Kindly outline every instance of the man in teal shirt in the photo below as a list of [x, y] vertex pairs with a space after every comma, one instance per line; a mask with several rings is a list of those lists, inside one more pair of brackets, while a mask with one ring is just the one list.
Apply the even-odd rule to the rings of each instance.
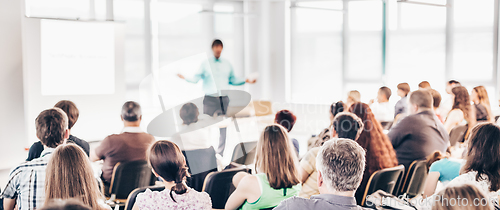
[[[203, 80], [203, 89], [205, 93], [205, 97], [203, 102], [204, 106], [204, 114], [207, 114], [211, 116], [225, 115], [229, 101], [229, 97], [220, 95], [220, 90], [230, 90], [230, 85], [237, 86], [247, 83], [252, 84], [256, 82], [256, 80], [245, 79], [246, 80], [236, 77], [232, 65], [227, 60], [220, 58], [223, 48], [223, 42], [217, 39], [212, 42], [212, 49], [214, 56], [213, 58], [209, 58], [208, 61], [203, 62], [200, 68], [193, 77], [189, 78], [184, 77], [182, 74], [178, 74], [178, 77], [192, 83], [197, 83], [201, 80]], [[217, 152], [222, 155], [224, 151], [226, 138], [226, 128], [221, 128], [220, 131], [219, 147]]]

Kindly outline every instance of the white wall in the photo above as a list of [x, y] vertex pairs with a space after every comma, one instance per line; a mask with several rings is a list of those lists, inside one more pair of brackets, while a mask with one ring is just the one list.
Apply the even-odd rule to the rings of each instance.
[[24, 149], [27, 145], [27, 136], [25, 128], [23, 98], [23, 82], [22, 59], [21, 24], [21, 8], [20, 1], [12, 0], [0, 0], [0, 94], [0, 146], [0, 169], [11, 168], [24, 160], [26, 155]]

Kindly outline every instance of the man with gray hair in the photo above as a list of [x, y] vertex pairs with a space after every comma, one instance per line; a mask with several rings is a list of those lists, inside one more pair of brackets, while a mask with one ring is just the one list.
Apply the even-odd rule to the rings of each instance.
[[140, 105], [137, 102], [129, 101], [122, 106], [121, 119], [124, 123], [124, 127], [121, 134], [116, 134], [106, 137], [91, 155], [90, 159], [93, 161], [104, 160], [101, 177], [106, 187], [109, 187], [114, 166], [119, 162], [124, 162], [142, 160], [146, 160], [147, 156], [146, 155], [148, 149], [155, 141], [153, 136], [144, 132], [140, 127], [140, 125], [142, 118], [142, 113]]
[[329, 209], [333, 210], [340, 209], [364, 209], [357, 205], [354, 195], [362, 180], [365, 167], [365, 150], [359, 144], [352, 140], [339, 138], [341, 139], [333, 139], [324, 143], [319, 152], [316, 158], [318, 173], [317, 178], [320, 195], [313, 195], [309, 199], [298, 197], [293, 197], [286, 200], [282, 201], [280, 205], [275, 208], [275, 210], [294, 210], [317, 209]]

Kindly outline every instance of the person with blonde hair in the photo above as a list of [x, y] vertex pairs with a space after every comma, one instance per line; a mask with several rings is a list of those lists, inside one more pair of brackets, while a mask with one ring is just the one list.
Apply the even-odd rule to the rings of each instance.
[[244, 210], [251, 209], [261, 209], [272, 208], [278, 206], [282, 200], [298, 195], [301, 188], [299, 176], [297, 168], [298, 162], [291, 142], [287, 134], [286, 128], [280, 125], [274, 124], [266, 127], [263, 132], [257, 144], [256, 151], [256, 159], [255, 166], [257, 174], [251, 175], [243, 172], [237, 173], [233, 179], [233, 183], [236, 189], [229, 198], [224, 209], [236, 209], [240, 208]]
[[484, 192], [473, 185], [469, 184], [459, 184], [461, 185], [450, 186], [440, 191], [437, 195], [438, 196], [434, 201], [432, 206], [432, 210], [490, 210], [494, 209], [490, 200], [486, 197]]
[[353, 104], [361, 101], [361, 96], [360, 92], [356, 90], [351, 90], [353, 91], [349, 91], [348, 96], [346, 101], [347, 103], [345, 108], [348, 108]]
[[474, 103], [476, 114], [476, 119], [477, 121], [481, 121], [494, 122], [494, 117], [492, 113], [489, 99], [487, 91], [485, 87], [483, 86], [476, 86], [478, 87], [474, 87], [471, 93], [471, 99]]
[[55, 150], [47, 166], [45, 182], [45, 195], [46, 203], [50, 203], [54, 200], [60, 199], [64, 200], [69, 199], [76, 199], [81, 200], [84, 204], [89, 206], [95, 210], [112, 209], [104, 203], [104, 197], [100, 191], [97, 180], [94, 176], [91, 164], [83, 149], [76, 145], [71, 143], [58, 146]]

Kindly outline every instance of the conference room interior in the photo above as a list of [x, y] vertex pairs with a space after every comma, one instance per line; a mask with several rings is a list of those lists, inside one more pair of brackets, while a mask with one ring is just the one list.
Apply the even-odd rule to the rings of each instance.
[[[9, 180], [9, 172], [27, 159], [30, 146], [37, 141], [35, 120], [39, 113], [62, 100], [74, 101], [81, 115], [70, 133], [89, 142], [91, 152], [109, 135], [122, 132], [123, 123], [120, 117], [122, 106], [126, 101], [134, 101], [140, 104], [142, 109], [141, 129], [152, 134], [156, 140], [171, 140], [172, 136], [152, 127], [163, 127], [173, 134], [181, 123], [178, 115], [181, 105], [191, 101], [200, 101], [205, 95], [202, 82], [195, 84], [184, 81], [177, 75], [193, 76], [200, 68], [200, 64], [213, 58], [212, 43], [216, 38], [224, 43], [221, 57], [231, 63], [236, 77], [255, 79], [255, 83], [238, 86], [231, 86], [231, 90], [243, 91], [249, 95], [249, 99], [234, 99], [231, 105], [237, 107], [234, 115], [217, 118], [216, 122], [207, 127], [211, 145], [218, 147], [221, 127], [227, 127], [225, 151], [218, 158], [218, 171], [231, 163], [234, 150], [240, 143], [258, 141], [264, 128], [274, 123], [275, 114], [282, 109], [290, 110], [298, 118], [289, 136], [299, 142], [299, 159], [308, 153], [308, 140], [330, 125], [330, 105], [338, 101], [347, 102], [349, 91], [358, 90], [363, 103], [376, 102], [380, 86], [385, 86], [393, 90], [388, 102], [393, 108], [401, 98], [397, 95], [399, 83], [408, 83], [412, 92], [418, 90], [421, 82], [426, 81], [445, 98], [451, 96], [445, 91], [449, 80], [456, 80], [471, 93], [474, 87], [484, 86], [488, 93], [492, 115], [500, 116], [499, 31], [500, 5], [499, 0], [209, 0], [0, 0], [0, 115], [4, 117], [0, 122], [0, 185], [2, 190]], [[171, 125], [157, 125], [155, 121], [170, 112], [175, 116]], [[95, 162], [91, 164], [97, 171], [102, 163]], [[385, 127], [384, 133], [388, 133], [391, 127]]]

